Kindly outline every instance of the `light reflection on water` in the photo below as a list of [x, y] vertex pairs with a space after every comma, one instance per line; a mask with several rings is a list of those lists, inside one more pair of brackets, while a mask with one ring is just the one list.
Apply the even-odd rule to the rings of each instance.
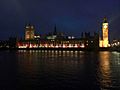
[[[4, 52], [4, 54], [8, 53], [8, 57], [5, 59], [13, 58], [17, 63], [17, 72], [16, 70], [17, 76], [15, 77], [17, 80], [17, 89], [25, 89], [27, 90], [32, 88], [33, 89], [41, 90], [48, 89], [55, 89], [59, 90], [66, 89], [72, 89], [77, 90], [75, 89], [84, 90], [107, 90], [120, 89], [120, 53], [116, 52], [110, 52], [106, 51], [98, 52], [94, 52], [74, 51], [66, 51], [48, 50], [20, 50], [16, 52]], [[5, 55], [2, 55], [0, 52], [0, 57], [1, 61], [3, 59]], [[10, 60], [6, 60], [7, 62]]]
[[[84, 88], [86, 85], [92, 89], [96, 89], [107, 90], [116, 88], [119, 89], [120, 79], [117, 78], [120, 78], [120, 60], [119, 53], [115, 52], [110, 52], [106, 51], [102, 52], [92, 52], [74, 51], [56, 51], [46, 50], [36, 51], [32, 50], [28, 51], [24, 51], [20, 50], [18, 53], [19, 69], [20, 69], [22, 74], [19, 74], [24, 76], [22, 77], [28, 78], [28, 76], [30, 80], [35, 80], [39, 78], [45, 78], [54, 80], [52, 82], [53, 83], [58, 83], [58, 79], [62, 80], [63, 83], [69, 87], [70, 82], [72, 83], [74, 88], [79, 86], [79, 84], [81, 88]], [[67, 84], [65, 82], [68, 80]], [[48, 80], [48, 82], [51, 82], [51, 81]], [[78, 86], [76, 85], [73, 84], [78, 84]], [[63, 86], [60, 87], [64, 87], [64, 84]], [[92, 87], [97, 86], [94, 88]], [[49, 85], [49, 84], [50, 83], [46, 84]], [[92, 81], [87, 81], [90, 80]]]
[[[43, 89], [48, 87], [49, 88], [56, 88], [61, 87], [62, 90], [65, 87], [69, 89], [70, 88], [78, 88], [81, 82], [82, 85], [88, 84], [88, 82], [83, 80], [85, 79], [81, 77], [85, 77], [88, 78], [87, 75], [84, 74], [87, 73], [84, 69], [86, 69], [86, 67], [84, 64], [84, 59], [85, 55], [83, 54], [86, 52], [78, 51], [50, 51], [44, 50], [38, 51], [34, 51], [30, 50], [32, 51], [19, 51], [18, 54], [19, 73], [18, 75], [20, 75], [19, 78], [20, 82], [23, 82], [19, 84], [23, 85], [21, 87], [25, 85], [26, 86], [30, 87], [30, 85], [38, 87], [39, 86], [43, 88]], [[22, 78], [27, 78], [27, 80], [22, 80]], [[39, 82], [42, 81], [43, 83]], [[42, 80], [39, 79], [43, 78], [42, 79]], [[72, 85], [73, 83], [73, 87]], [[36, 86], [37, 84], [38, 86]], [[27, 83], [24, 83], [25, 82]]]
[[103, 88], [106, 89], [104, 88], [108, 89], [112, 86], [111, 81], [111, 73], [110, 64], [110, 60], [111, 56], [110, 58], [110, 52], [100, 52], [99, 55], [99, 60], [100, 64], [99, 62], [99, 68], [97, 69], [101, 70], [99, 72], [99, 78], [101, 79], [99, 79], [101, 87], [102, 90]]

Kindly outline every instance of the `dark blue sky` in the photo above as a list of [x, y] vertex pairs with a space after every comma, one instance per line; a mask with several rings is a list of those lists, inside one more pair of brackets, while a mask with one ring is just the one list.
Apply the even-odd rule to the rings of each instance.
[[55, 24], [56, 24], [57, 28], [58, 31], [63, 32], [64, 32], [69, 35], [80, 36], [81, 34], [81, 32], [86, 32], [84, 31], [91, 32], [101, 30], [101, 23], [104, 16], [105, 16], [108, 18], [109, 24], [109, 28], [111, 40], [113, 38], [120, 38], [119, 32], [120, 28], [120, 0], [0, 0], [0, 39], [6, 39], [10, 36], [13, 36], [18, 35], [19, 37], [24, 36], [24, 28], [25, 24], [30, 23], [36, 26], [36, 32], [38, 32], [40, 34], [44, 34], [50, 32], [52, 32]]

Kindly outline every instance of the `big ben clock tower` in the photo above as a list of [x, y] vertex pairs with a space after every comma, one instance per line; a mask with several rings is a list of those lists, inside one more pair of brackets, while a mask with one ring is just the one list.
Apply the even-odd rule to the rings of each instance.
[[109, 45], [108, 30], [108, 25], [107, 18], [105, 18], [103, 19], [102, 28], [102, 33], [100, 34], [103, 34], [99, 36], [101, 36], [99, 40], [99, 47], [108, 47]]
[[107, 18], [104, 18], [102, 25], [102, 35], [103, 43], [103, 47], [108, 47], [109, 43], [108, 36], [108, 25]]

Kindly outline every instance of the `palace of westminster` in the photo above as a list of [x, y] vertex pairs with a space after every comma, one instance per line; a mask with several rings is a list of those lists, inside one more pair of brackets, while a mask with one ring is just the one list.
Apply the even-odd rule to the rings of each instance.
[[[76, 38], [73, 36], [66, 36], [62, 33], [58, 33], [55, 25], [54, 30], [54, 32], [48, 34], [43, 36], [38, 34], [35, 34], [35, 28], [32, 24], [31, 26], [30, 24], [25, 26], [25, 28], [24, 39], [18, 39], [15, 41], [14, 39], [10, 38], [9, 41], [9, 45], [6, 47], [11, 48], [9, 47], [14, 48], [14, 47], [17, 48], [34, 48], [32, 49], [37, 48], [61, 48], [59, 49], [66, 48], [78, 48], [83, 49], [81, 48], [85, 49], [83, 48], [90, 49], [88, 48], [92, 49], [105, 48], [110, 47], [108, 35], [109, 35], [108, 33], [109, 31], [107, 18], [104, 18], [102, 23], [102, 27], [100, 31], [96, 33], [95, 31], [93, 35], [90, 34], [90, 32], [81, 33], [81, 37], [80, 38]], [[0, 47], [4, 47], [4, 44], [0, 44]]]

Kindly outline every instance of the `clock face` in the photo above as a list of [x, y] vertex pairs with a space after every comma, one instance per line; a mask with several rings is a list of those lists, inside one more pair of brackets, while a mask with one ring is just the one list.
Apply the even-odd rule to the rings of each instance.
[[104, 29], [108, 28], [108, 23], [103, 23], [103, 27]]
[[104, 24], [104, 28], [107, 28], [109, 26], [105, 25]]

